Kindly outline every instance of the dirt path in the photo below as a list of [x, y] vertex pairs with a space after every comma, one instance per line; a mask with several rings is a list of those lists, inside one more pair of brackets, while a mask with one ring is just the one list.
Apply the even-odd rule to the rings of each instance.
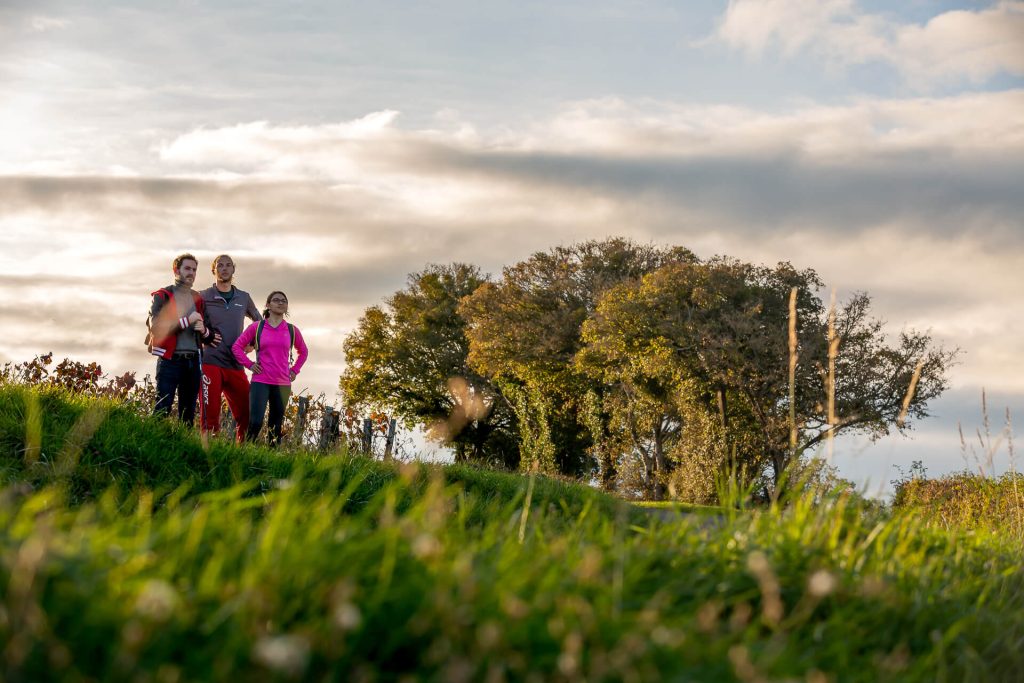
[[689, 512], [674, 508], [654, 507], [638, 506], [634, 507], [663, 522], [678, 521], [686, 521], [701, 529], [717, 529], [725, 524], [725, 517], [721, 515]]

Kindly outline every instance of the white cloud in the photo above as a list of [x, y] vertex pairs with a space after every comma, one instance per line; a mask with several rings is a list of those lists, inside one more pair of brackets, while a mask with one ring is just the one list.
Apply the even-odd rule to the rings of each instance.
[[304, 178], [341, 181], [363, 180], [375, 174], [422, 175], [429, 165], [433, 174], [443, 171], [443, 161], [459, 154], [566, 155], [599, 155], [609, 158], [773, 158], [780, 154], [793, 154], [809, 162], [827, 164], [841, 162], [868, 164], [882, 155], [888, 163], [893, 155], [926, 153], [976, 157], [1024, 151], [1024, 128], [1019, 124], [1024, 107], [1024, 89], [994, 93], [978, 93], [939, 98], [882, 99], [866, 98], [848, 105], [798, 105], [785, 112], [773, 114], [731, 105], [685, 105], [654, 101], [628, 102], [617, 97], [583, 101], [565, 106], [556, 116], [525, 129], [483, 132], [448, 115], [452, 130], [425, 129], [407, 130], [395, 126], [397, 111], [375, 112], [354, 121], [314, 126], [275, 126], [263, 121], [188, 132], [158, 147], [161, 160], [189, 171], [220, 172], [230, 168], [237, 175], [267, 178]]
[[1024, 75], [1024, 2], [1002, 2], [992, 8], [978, 12], [962, 11], [947, 12], [932, 19], [923, 26], [902, 26], [898, 28], [893, 45], [896, 64], [911, 81], [925, 83], [963, 78], [973, 83], [981, 83], [1001, 71], [1016, 75]]
[[28, 25], [31, 31], [39, 33], [66, 28], [71, 23], [67, 19], [52, 17], [41, 15], [36, 15], [28, 18]]
[[623, 154], [698, 156], [758, 156], [786, 151], [824, 162], [833, 159], [867, 159], [870, 155], [936, 149], [972, 154], [1024, 149], [1024, 128], [1019, 124], [1024, 107], [1024, 89], [993, 93], [984, 93], [938, 98], [887, 99], [865, 98], [852, 104], [832, 106], [810, 104], [794, 106], [787, 112], [772, 114], [753, 109], [724, 105], [698, 106], [651, 102], [633, 104], [614, 98], [582, 102], [566, 108], [553, 122], [533, 132], [529, 147], [573, 151], [604, 151]]
[[[1024, 129], [1018, 124], [1024, 108], [1024, 91], [896, 100], [867, 99], [845, 106], [805, 105], [774, 115], [732, 106], [696, 106], [606, 99], [572, 104], [552, 119], [521, 130], [480, 131], [453, 118], [446, 129], [399, 129], [393, 111], [374, 113], [354, 121], [314, 126], [276, 126], [262, 122], [193, 131], [167, 142], [159, 151], [168, 171], [202, 181], [231, 179], [224, 187], [262, 206], [269, 200], [247, 190], [255, 182], [288, 185], [287, 193], [317, 209], [317, 223], [305, 229], [323, 233], [337, 207], [348, 216], [362, 214], [391, 225], [405, 224], [409, 216], [444, 225], [448, 234], [481, 221], [541, 225], [576, 223], [600, 226], [624, 206], [651, 229], [670, 230], [679, 223], [734, 225], [747, 232], [784, 230], [811, 225], [821, 232], [856, 232], [899, 220], [903, 230], [949, 234], [969, 233], [1019, 243], [1023, 237], [1014, 226], [1023, 206], [1016, 180], [1024, 170]], [[285, 192], [282, 187], [260, 190], [268, 196]], [[221, 202], [216, 192], [197, 202]]]
[[840, 67], [876, 61], [891, 64], [912, 86], [924, 88], [943, 83], [965, 81], [980, 84], [1001, 72], [1024, 76], [1024, 2], [1002, 1], [980, 11], [956, 10], [937, 15], [923, 25], [900, 23], [884, 16], [865, 13], [851, 0], [731, 0], [712, 38], [752, 56], [760, 56], [775, 49], [788, 59], [807, 52]]
[[180, 136], [158, 148], [160, 159], [167, 162], [253, 172], [276, 177], [311, 174], [316, 176], [347, 177], [355, 170], [349, 160], [350, 149], [361, 142], [375, 140], [381, 141], [396, 137], [397, 129], [392, 125], [399, 112], [386, 110], [369, 114], [353, 121], [315, 126], [273, 126], [264, 121], [260, 121], [213, 129], [199, 129]]

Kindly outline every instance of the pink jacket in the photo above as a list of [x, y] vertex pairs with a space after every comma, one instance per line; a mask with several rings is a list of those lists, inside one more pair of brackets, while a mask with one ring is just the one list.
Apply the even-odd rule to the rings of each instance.
[[[294, 346], [297, 356], [294, 365], [289, 366], [289, 358], [290, 336], [287, 323], [282, 322], [275, 328], [268, 321], [264, 326], [260, 342], [260, 348], [257, 359], [262, 367], [262, 373], [252, 375], [252, 381], [270, 385], [291, 385], [290, 371], [298, 374], [308, 355], [308, 349], [297, 326], [294, 327]], [[249, 359], [244, 350], [246, 346], [254, 343], [259, 323], [254, 321], [232, 345], [232, 352], [237, 361], [249, 370], [255, 361]]]

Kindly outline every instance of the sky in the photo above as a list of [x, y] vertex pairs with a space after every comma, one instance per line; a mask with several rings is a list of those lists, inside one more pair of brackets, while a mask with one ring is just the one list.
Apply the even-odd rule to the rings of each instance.
[[916, 459], [935, 475], [984, 463], [982, 391], [986, 391], [996, 470], [1008, 468], [1014, 449], [999, 433], [1010, 416], [1024, 412], [1024, 2], [753, 0], [676, 2], [639, 0], [372, 2], [130, 2], [7, 0], [0, 6], [0, 317], [0, 362], [23, 361], [43, 352], [101, 364], [109, 373], [155, 371], [142, 343], [150, 292], [171, 282], [170, 261], [187, 250], [201, 260], [199, 285], [209, 286], [211, 257], [229, 252], [237, 264], [237, 284], [261, 302], [272, 288], [288, 292], [292, 317], [310, 344], [311, 358], [294, 386], [333, 398], [344, 363], [341, 342], [364, 310], [405, 285], [407, 276], [431, 263], [470, 262], [493, 274], [537, 251], [588, 239], [622, 235], [643, 243], [686, 246], [704, 258], [721, 253], [758, 263], [814, 268], [839, 297], [866, 290], [892, 335], [905, 328], [931, 331], [937, 343], [962, 350], [947, 392], [907, 437], [839, 441], [835, 458], [843, 475], [880, 492]]

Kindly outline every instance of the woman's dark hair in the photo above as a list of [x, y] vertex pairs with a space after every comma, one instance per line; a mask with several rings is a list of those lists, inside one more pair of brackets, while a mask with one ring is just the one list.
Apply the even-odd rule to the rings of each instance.
[[[268, 296], [265, 303], [265, 308], [263, 311], [263, 315], [264, 319], [269, 318], [270, 311], [269, 310], [269, 305], [272, 298], [276, 295], [280, 295], [287, 303], [288, 297], [284, 292], [280, 291], [272, 291]], [[285, 314], [287, 316], [287, 310]]]

